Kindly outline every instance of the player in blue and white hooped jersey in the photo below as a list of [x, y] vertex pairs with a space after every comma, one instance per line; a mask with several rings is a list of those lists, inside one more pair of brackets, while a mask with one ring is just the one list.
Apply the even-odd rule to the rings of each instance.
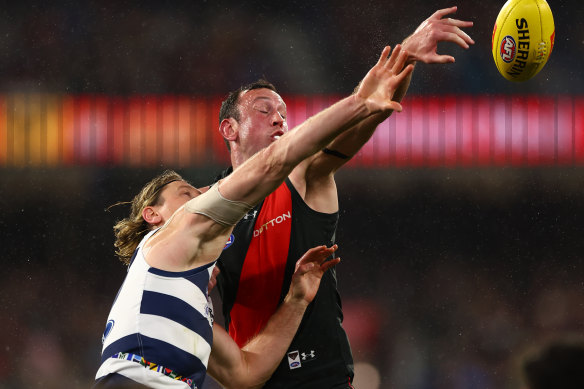
[[[130, 366], [126, 375], [131, 378], [136, 374], [141, 375], [148, 374], [153, 377], [148, 382], [159, 382], [171, 387], [166, 377], [171, 377], [177, 382], [175, 387], [184, 387], [183, 382], [194, 388], [202, 385], [213, 338], [211, 309], [207, 299], [207, 287], [214, 263], [183, 272], [167, 272], [149, 266], [144, 258], [143, 243], [159, 230], [157, 229], [148, 233], [136, 250], [128, 270], [128, 274], [111, 310], [103, 337], [102, 365], [97, 375], [99, 376], [117, 366]], [[150, 362], [169, 360], [173, 361], [172, 368]], [[137, 362], [152, 372], [147, 371], [126, 361]], [[188, 375], [182, 377], [175, 370]]]
[[[212, 324], [210, 308], [208, 304], [208, 285], [216, 260], [230, 238], [234, 225], [266, 196], [278, 187], [298, 164], [324, 147], [354, 123], [381, 112], [392, 110], [401, 111], [401, 105], [391, 99], [397, 87], [412, 72], [412, 65], [405, 66], [407, 53], [385, 47], [376, 64], [362, 81], [358, 91], [308, 120], [248, 160], [229, 176], [210, 188], [196, 189], [174, 172], [166, 172], [146, 185], [133, 201], [131, 215], [115, 225], [117, 254], [129, 267], [127, 276], [117, 295], [106, 324], [101, 365], [96, 375], [96, 388], [150, 387], [155, 388], [201, 388], [207, 371], [224, 386], [240, 388], [259, 386], [267, 381], [284, 355], [298, 327], [307, 305], [315, 297], [323, 273], [338, 263], [338, 259], [325, 261], [337, 248], [321, 246], [308, 250], [297, 263], [288, 294], [259, 335], [240, 348], [220, 326]], [[234, 120], [233, 129], [239, 125]]]
[[[201, 388], [207, 369], [222, 382], [261, 383], [270, 376], [275, 360], [271, 361], [271, 355], [281, 355], [294, 334], [306, 307], [316, 294], [322, 274], [339, 261], [324, 261], [337, 248], [321, 246], [308, 251], [299, 261], [295, 279], [292, 283], [285, 307], [275, 314], [263, 334], [241, 351], [221, 327], [213, 325], [213, 314], [208, 292], [215, 261], [186, 271], [169, 271], [150, 266], [146, 258], [150, 241], [164, 229], [153, 224], [154, 228], [142, 238], [129, 261], [128, 273], [111, 309], [103, 336], [102, 363], [96, 375], [96, 388], [134, 388], [138, 384], [156, 388]], [[197, 190], [181, 179], [177, 172], [167, 171], [149, 183], [135, 199], [133, 209], [148, 213], [153, 210], [162, 215], [180, 203], [182, 197], [192, 197]], [[117, 224], [118, 247], [122, 245], [123, 235], [119, 230], [143, 229], [143, 225], [129, 223], [133, 215]], [[245, 358], [250, 363], [252, 374], [244, 374], [249, 370], [243, 362]], [[122, 255], [123, 250], [118, 251], [123, 262], [129, 259]], [[240, 357], [243, 351], [247, 357]], [[143, 218], [150, 219], [151, 214]], [[211, 354], [212, 345], [215, 351]]]

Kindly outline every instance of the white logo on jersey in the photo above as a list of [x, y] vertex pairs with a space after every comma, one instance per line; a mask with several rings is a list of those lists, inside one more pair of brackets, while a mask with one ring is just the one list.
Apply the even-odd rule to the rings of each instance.
[[258, 212], [257, 210], [253, 210], [253, 212], [252, 213], [248, 213], [242, 218], [245, 220], [247, 220], [250, 216], [252, 219], [255, 218]]
[[253, 236], [256, 237], [258, 236], [269, 228], [269, 226], [272, 227], [276, 224], [279, 224], [283, 222], [287, 219], [291, 219], [291, 211], [288, 211], [288, 212], [281, 215], [267, 222], [263, 225], [261, 226], [253, 232]]
[[313, 350], [311, 350], [309, 354], [303, 352], [302, 354], [301, 352], [302, 360], [303, 361], [309, 361], [316, 358], [315, 351]]

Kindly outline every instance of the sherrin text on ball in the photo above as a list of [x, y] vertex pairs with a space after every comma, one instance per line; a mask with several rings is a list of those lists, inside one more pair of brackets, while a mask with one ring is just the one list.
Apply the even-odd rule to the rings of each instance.
[[555, 29], [553, 17], [550, 7], [545, 0], [508, 0], [502, 8], [497, 17], [492, 36], [492, 52], [495, 63], [502, 76], [511, 81], [521, 82], [528, 80], [540, 72], [548, 60], [554, 46]]

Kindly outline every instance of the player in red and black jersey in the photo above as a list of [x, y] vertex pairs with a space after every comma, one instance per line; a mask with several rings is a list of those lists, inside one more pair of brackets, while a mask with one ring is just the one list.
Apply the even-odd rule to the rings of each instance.
[[[223, 309], [226, 314], [226, 326], [234, 340], [241, 346], [258, 333], [285, 296], [294, 268], [293, 258], [302, 248], [317, 242], [333, 242], [339, 213], [319, 213], [308, 207], [289, 179], [280, 187], [244, 217], [234, 229], [230, 245], [224, 249], [220, 261], [221, 272], [218, 278], [218, 286], [223, 299]], [[296, 387], [307, 380], [316, 387], [330, 387], [337, 375], [335, 383], [346, 387], [352, 374], [352, 357], [347, 337], [341, 325], [342, 313], [339, 296], [337, 292], [335, 271], [328, 271], [323, 276], [319, 290], [313, 304], [308, 307], [302, 323], [285, 357], [266, 387], [280, 387], [276, 377], [286, 377], [283, 381], [288, 385]]]
[[[372, 135], [378, 125], [390, 115], [390, 111], [368, 117], [338, 137], [320, 152], [299, 164], [280, 187], [244, 217], [236, 227], [218, 262], [220, 272], [217, 283], [223, 302], [223, 311], [230, 334], [241, 347], [257, 334], [281, 302], [294, 269], [295, 259], [308, 248], [317, 245], [334, 243], [338, 217], [338, 197], [334, 175], [337, 170], [359, 151]], [[353, 377], [353, 361], [347, 336], [341, 325], [343, 318], [334, 269], [323, 276], [318, 294], [306, 313], [290, 348], [266, 387], [271, 388], [350, 388]], [[236, 169], [253, 155], [288, 132], [285, 104], [273, 85], [263, 79], [230, 93], [222, 105], [220, 113], [220, 131], [230, 150], [232, 167]], [[451, 41], [467, 49], [474, 41], [460, 29], [472, 26], [472, 22], [466, 22], [443, 17], [456, 11], [454, 7], [438, 11], [420, 25], [414, 33], [404, 41], [403, 48], [408, 52], [408, 62], [443, 63], [455, 61], [452, 56], [436, 54], [438, 41]], [[411, 81], [409, 76], [394, 93], [393, 100], [401, 101]]]

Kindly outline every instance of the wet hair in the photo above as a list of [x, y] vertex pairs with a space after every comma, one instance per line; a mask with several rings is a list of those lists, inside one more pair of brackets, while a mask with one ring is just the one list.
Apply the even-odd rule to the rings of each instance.
[[[257, 89], [268, 89], [278, 93], [275, 86], [265, 79], [260, 79], [252, 83], [242, 86], [235, 90], [230, 92], [222, 103], [221, 106], [219, 116], [219, 123], [228, 118], [232, 118], [238, 121], [240, 120], [240, 113], [238, 105], [240, 96], [242, 92]], [[225, 139], [226, 146], [230, 152], [229, 142]]]
[[123, 263], [129, 265], [134, 252], [142, 239], [153, 227], [143, 219], [142, 214], [143, 209], [148, 206], [157, 205], [161, 205], [161, 199], [160, 194], [163, 188], [170, 183], [176, 181], [183, 180], [179, 174], [171, 170], [167, 170], [146, 184], [139, 193], [135, 196], [131, 202], [118, 202], [111, 207], [122, 204], [131, 204], [131, 211], [129, 216], [117, 222], [113, 227], [115, 238], [114, 246], [116, 247], [116, 254]]
[[533, 389], [580, 389], [584, 388], [584, 340], [580, 339], [571, 339], [552, 342], [537, 351], [533, 351], [525, 357], [522, 365], [524, 378], [528, 388]]

